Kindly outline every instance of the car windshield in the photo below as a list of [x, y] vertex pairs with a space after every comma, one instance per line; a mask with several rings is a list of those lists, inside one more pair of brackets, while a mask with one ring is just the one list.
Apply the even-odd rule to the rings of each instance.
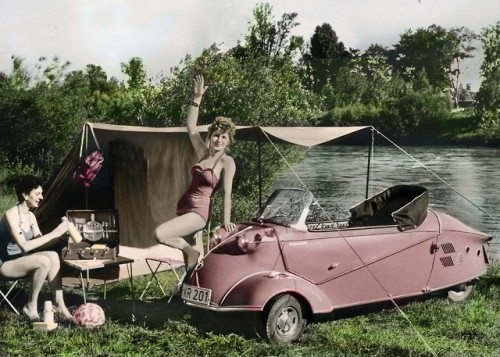
[[305, 218], [309, 211], [309, 207], [313, 201], [313, 196], [311, 192], [299, 189], [280, 189], [273, 192], [262, 209], [262, 210], [258, 212], [254, 218], [254, 220], [269, 222], [287, 226], [305, 225]]

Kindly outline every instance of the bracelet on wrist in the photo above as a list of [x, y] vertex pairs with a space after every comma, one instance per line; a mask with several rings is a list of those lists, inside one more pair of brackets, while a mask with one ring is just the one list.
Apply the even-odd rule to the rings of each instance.
[[191, 101], [191, 106], [197, 107], [197, 109], [200, 105], [201, 104], [194, 102], [196, 101]]

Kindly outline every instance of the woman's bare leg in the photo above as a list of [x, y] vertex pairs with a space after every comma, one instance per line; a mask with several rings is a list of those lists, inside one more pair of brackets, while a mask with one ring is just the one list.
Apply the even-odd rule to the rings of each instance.
[[64, 301], [62, 287], [62, 278], [60, 272], [60, 259], [57, 253], [53, 251], [43, 251], [35, 254], [41, 254], [46, 256], [50, 260], [51, 264], [47, 277], [53, 296], [55, 306], [65, 319], [71, 319], [72, 317], [71, 313], [68, 310]]
[[51, 261], [46, 256], [36, 253], [31, 255], [18, 258], [4, 263], [0, 268], [0, 274], [7, 278], [25, 278], [31, 275], [32, 279], [31, 289], [27, 303], [23, 312], [31, 318], [38, 316], [38, 298], [42, 287], [49, 273], [51, 266]]
[[0, 274], [9, 278], [25, 278], [31, 274], [32, 280], [31, 290], [26, 307], [26, 314], [32, 317], [38, 315], [38, 298], [44, 282], [48, 280], [53, 296], [55, 306], [59, 309], [60, 313], [66, 318], [71, 318], [72, 316], [64, 303], [62, 287], [62, 279], [60, 275], [60, 262], [58, 254], [52, 251], [45, 251], [43, 252], [37, 252], [30, 255], [21, 257], [4, 263], [0, 268]]
[[192, 270], [196, 265], [200, 253], [193, 248], [187, 241], [186, 238], [191, 236], [205, 227], [206, 223], [202, 217], [195, 213], [188, 213], [165, 222], [155, 229], [155, 238], [159, 243], [182, 250], [187, 271], [188, 270]]

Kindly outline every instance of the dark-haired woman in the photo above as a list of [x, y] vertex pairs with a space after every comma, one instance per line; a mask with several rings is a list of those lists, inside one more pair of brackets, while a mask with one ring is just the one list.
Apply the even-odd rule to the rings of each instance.
[[203, 95], [207, 88], [204, 84], [203, 76], [197, 76], [194, 81], [194, 95], [191, 103], [186, 122], [189, 136], [198, 158], [197, 163], [191, 168], [192, 180], [191, 185], [178, 202], [177, 209], [177, 217], [170, 220], [158, 226], [155, 231], [155, 237], [158, 242], [182, 251], [187, 272], [192, 271], [197, 264], [200, 253], [192, 247], [195, 243], [194, 235], [205, 227], [209, 219], [211, 207], [211, 198], [220, 180], [223, 184], [224, 197], [223, 201], [224, 217], [223, 225], [226, 230], [231, 231], [235, 230], [235, 224], [231, 222], [231, 199], [233, 178], [236, 170], [234, 159], [226, 153], [228, 147], [233, 141], [236, 127], [229, 117], [217, 117], [208, 130], [207, 142], [203, 141], [197, 127], [199, 108]]
[[30, 210], [37, 207], [43, 198], [43, 193], [40, 179], [34, 176], [23, 176], [15, 187], [18, 200], [18, 204], [6, 211], [0, 220], [0, 276], [11, 279], [24, 278], [30, 275], [32, 280], [31, 289], [27, 303], [22, 310], [23, 314], [32, 320], [39, 320], [38, 303], [38, 296], [44, 283], [47, 279], [53, 295], [53, 304], [58, 316], [64, 319], [71, 319], [72, 315], [67, 308], [63, 299], [62, 282], [60, 271], [60, 260], [58, 254], [54, 251], [40, 251], [40, 249], [57, 242], [68, 230], [68, 222], [63, 222], [51, 232], [44, 235], [40, 232], [36, 217]]

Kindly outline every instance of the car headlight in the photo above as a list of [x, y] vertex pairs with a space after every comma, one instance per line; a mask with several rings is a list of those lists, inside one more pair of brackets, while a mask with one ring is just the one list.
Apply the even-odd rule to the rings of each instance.
[[254, 251], [262, 241], [262, 236], [259, 234], [255, 234], [255, 235], [251, 241], [245, 234], [238, 234], [235, 238], [237, 247], [238, 247], [241, 252], [246, 253], [250, 253]]
[[209, 248], [212, 249], [216, 246], [230, 237], [232, 233], [227, 231], [223, 228], [219, 227], [216, 227], [212, 233], [211, 232], [209, 243]]
[[245, 235], [237, 235], [235, 239], [238, 247], [242, 252], [246, 253], [248, 250], [249, 242]]
[[217, 232], [213, 232], [210, 238], [209, 248], [212, 249], [216, 246], [221, 243], [222, 239], [218, 233]]

